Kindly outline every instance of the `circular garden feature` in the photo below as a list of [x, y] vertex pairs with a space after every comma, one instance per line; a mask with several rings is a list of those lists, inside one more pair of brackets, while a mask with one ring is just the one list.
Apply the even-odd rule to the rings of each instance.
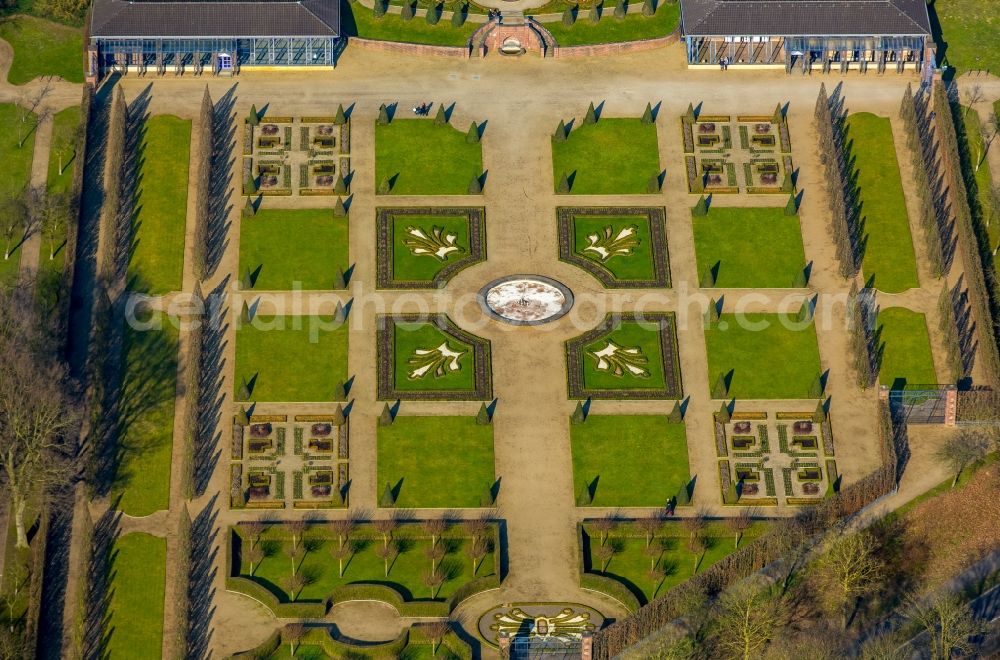
[[552, 322], [564, 316], [572, 307], [574, 299], [571, 291], [563, 284], [550, 278], [534, 275], [512, 275], [492, 281], [480, 290], [478, 297], [481, 307], [491, 317], [507, 324], [530, 326]]

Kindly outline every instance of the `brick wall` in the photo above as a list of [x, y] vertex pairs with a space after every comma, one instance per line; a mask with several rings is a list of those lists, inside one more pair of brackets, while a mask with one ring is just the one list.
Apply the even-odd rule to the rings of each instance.
[[427, 55], [440, 57], [463, 58], [469, 58], [469, 49], [465, 47], [438, 46], [430, 45], [374, 40], [355, 37], [349, 37], [348, 45], [367, 50], [415, 55]]
[[663, 37], [645, 40], [581, 46], [556, 47], [554, 51], [554, 57], [580, 57], [603, 56], [630, 53], [650, 50], [664, 47], [676, 43], [679, 39], [679, 33], [677, 31]]
[[500, 47], [506, 40], [511, 38], [516, 39], [525, 50], [535, 52], [541, 52], [542, 47], [537, 33], [527, 25], [511, 26], [499, 25], [487, 35], [485, 43], [487, 52], [493, 52], [498, 51]]

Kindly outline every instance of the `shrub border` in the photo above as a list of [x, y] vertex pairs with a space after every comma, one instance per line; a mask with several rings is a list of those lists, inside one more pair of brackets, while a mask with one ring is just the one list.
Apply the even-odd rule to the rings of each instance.
[[[376, 289], [421, 289], [444, 288], [451, 279], [464, 269], [487, 260], [485, 207], [421, 207], [377, 207], [376, 212], [376, 250], [377, 272]], [[393, 219], [398, 215], [464, 216], [468, 224], [469, 242], [467, 255], [446, 265], [429, 281], [395, 279], [393, 271], [394, 242]]]
[[[628, 312], [624, 313], [608, 313], [602, 321], [593, 329], [575, 338], [565, 341], [567, 365], [568, 397], [572, 399], [594, 398], [601, 399], [655, 399], [678, 400], [683, 398], [683, 387], [677, 339], [675, 314], [671, 312], [647, 312], [640, 314]], [[616, 329], [624, 322], [648, 323], [655, 320], [658, 324], [665, 384], [664, 389], [592, 389], [585, 387], [583, 375], [583, 347]]]
[[[377, 314], [376, 350], [377, 358], [377, 400], [436, 400], [440, 401], [489, 400], [493, 398], [491, 361], [491, 341], [460, 329], [446, 314], [432, 314], [408, 313], [404, 314]], [[404, 391], [396, 389], [394, 379], [395, 353], [394, 339], [396, 323], [411, 323], [434, 324], [438, 329], [456, 340], [471, 346], [473, 350], [473, 363], [475, 386], [473, 390], [440, 390]]]
[[[666, 234], [666, 212], [664, 207], [617, 207], [613, 206], [597, 207], [566, 206], [556, 208], [558, 226], [559, 260], [575, 266], [595, 277], [606, 288], [669, 288], [671, 284], [669, 255]], [[652, 246], [651, 258], [653, 263], [654, 278], [647, 280], [618, 279], [611, 270], [602, 264], [582, 256], [576, 251], [574, 225], [576, 216], [603, 216], [606, 215], [643, 216], [648, 223]]]

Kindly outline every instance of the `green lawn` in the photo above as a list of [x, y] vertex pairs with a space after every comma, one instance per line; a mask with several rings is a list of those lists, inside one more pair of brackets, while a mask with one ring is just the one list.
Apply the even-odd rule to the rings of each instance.
[[[338, 562], [330, 553], [338, 545], [336, 540], [317, 537], [311, 543], [296, 569], [309, 581], [295, 600], [302, 602], [319, 601], [329, 596], [336, 587], [348, 584], [367, 582], [378, 582], [397, 589], [407, 601], [445, 599], [472, 578], [472, 563], [467, 551], [470, 538], [450, 538], [437, 541], [444, 544], [448, 552], [438, 565], [448, 577], [433, 599], [429, 587], [424, 586], [421, 577], [430, 570], [430, 561], [425, 554], [431, 539], [410, 529], [406, 534], [398, 533], [394, 534], [400, 551], [386, 577], [384, 563], [374, 551], [383, 542], [368, 533], [364, 539], [356, 533], [352, 534], [355, 551], [345, 563], [344, 576], [340, 578]], [[260, 542], [266, 556], [255, 569], [251, 578], [249, 564], [243, 561], [241, 565], [241, 576], [249, 577], [269, 590], [283, 603], [292, 600], [283, 582], [291, 574], [291, 564], [284, 548], [292, 544], [287, 538], [279, 540], [276, 535], [266, 536]], [[493, 574], [493, 557], [491, 551], [477, 567], [475, 577], [485, 577]]]
[[[77, 106], [72, 106], [55, 114], [53, 118], [53, 126], [47, 180], [47, 188], [50, 193], [63, 193], [68, 191], [72, 185], [74, 169], [77, 165], [75, 152], [77, 142], [76, 137], [81, 118], [81, 108]], [[62, 173], [60, 173], [60, 164], [62, 164]]]
[[129, 285], [131, 289], [154, 295], [180, 290], [182, 282], [186, 220], [191, 121], [173, 116], [162, 115], [152, 117], [146, 121], [144, 143], [141, 149], [142, 159], [140, 189], [133, 224], [133, 249], [129, 265]]
[[925, 315], [903, 308], [887, 308], [880, 311], [878, 315], [877, 324], [881, 330], [880, 340], [885, 347], [880, 370], [880, 384], [892, 387], [899, 387], [908, 384], [935, 384], [939, 382], [935, 371]]
[[[34, 148], [34, 124], [36, 117], [32, 114], [25, 115], [23, 123], [16, 105], [10, 103], [0, 104], [0, 124], [7, 128], [0, 135], [0, 160], [3, 164], [3, 175], [0, 179], [0, 197], [5, 199], [21, 191], [27, 183], [30, 175]], [[23, 146], [17, 146], [21, 137], [25, 138]]]
[[743, 314], [742, 328], [735, 314], [723, 314], [719, 322], [713, 323], [705, 329], [709, 368], [709, 383], [712, 388], [721, 374], [733, 373], [728, 395], [739, 399], [800, 399], [809, 398], [810, 389], [820, 373], [820, 364], [816, 333], [812, 324], [800, 330], [787, 328], [782, 325], [777, 314], [758, 314]]
[[178, 331], [170, 317], [156, 311], [152, 316], [144, 316], [142, 320], [152, 319], [152, 329], [124, 327], [123, 363], [124, 367], [122, 405], [126, 422], [121, 443], [123, 449], [116, 476], [116, 492], [121, 495], [120, 509], [130, 516], [143, 516], [168, 508], [176, 387]]
[[557, 190], [564, 173], [571, 179], [571, 194], [646, 194], [651, 177], [658, 176], [661, 170], [655, 124], [644, 124], [637, 118], [604, 118], [593, 124], [581, 124], [579, 119], [566, 141], [552, 141], [554, 184]]
[[[704, 571], [736, 550], [735, 537], [721, 522], [710, 523], [705, 529], [706, 550], [696, 557], [687, 547], [688, 534], [679, 523], [668, 521], [653, 543], [660, 543], [663, 552], [651, 558], [645, 554], [646, 545], [644, 532], [634, 529], [635, 536], [611, 536], [606, 543], [612, 543], [617, 552], [612, 557], [604, 574], [600, 572], [601, 560], [593, 555], [593, 550], [600, 546], [600, 536], [597, 531], [589, 530], [592, 572], [613, 578], [625, 584], [639, 599], [644, 604], [676, 585], [688, 579], [696, 572]], [[752, 524], [740, 540], [740, 548], [766, 531], [766, 524], [758, 522]], [[655, 582], [647, 575], [652, 561], [656, 567], [664, 571], [665, 575], [661, 583]]]
[[[961, 109], [970, 163], [973, 169], [977, 187], [978, 199], [982, 212], [982, 216], [987, 224], [986, 230], [990, 238], [990, 245], [996, 247], [1000, 238], [1000, 208], [996, 208], [1000, 200], [994, 200], [992, 193], [992, 177], [988, 154], [985, 149], [981, 131], [981, 124], [978, 113], [962, 105]], [[995, 138], [991, 149], [998, 149]], [[994, 264], [999, 260], [994, 254]]]
[[267, 291], [300, 288], [304, 290], [328, 290], [333, 288], [338, 268], [343, 272], [349, 268], [348, 241], [348, 218], [335, 218], [330, 209], [262, 209], [253, 217], [246, 217], [241, 221], [239, 278], [249, 270], [252, 274], [259, 268], [254, 285], [254, 289]]
[[[396, 177], [391, 186], [391, 193], [405, 195], [467, 195], [470, 182], [483, 174], [481, 143], [467, 143], [465, 130], [458, 130], [449, 124], [439, 125], [429, 118], [416, 119], [395, 119], [387, 125], [376, 125], [375, 133], [376, 151], [376, 183]], [[409, 110], [400, 107], [397, 114]]]
[[7, 79], [12, 85], [22, 85], [39, 76], [55, 75], [75, 84], [84, 82], [83, 61], [83, 30], [27, 15], [17, 15], [3, 20], [0, 24], [0, 38], [10, 43], [14, 51], [14, 57]]
[[875, 288], [890, 293], [896, 293], [918, 287], [915, 253], [909, 227], [908, 218], [889, 119], [866, 113], [856, 113], [847, 118], [848, 140], [853, 141], [852, 155], [857, 158], [855, 163], [862, 206], [861, 215], [865, 223], [864, 233], [867, 241], [863, 264], [865, 278], [874, 277]]
[[654, 16], [646, 17], [641, 12], [641, 6], [636, 5], [624, 19], [618, 19], [613, 15], [614, 7], [611, 3], [606, 3], [602, 19], [596, 24], [590, 21], [587, 9], [581, 9], [575, 23], [568, 27], [559, 22], [544, 23], [543, 26], [551, 32], [559, 46], [573, 46], [625, 41], [645, 40], [664, 36], [676, 30], [679, 24], [680, 6], [678, 2], [666, 2], [661, 4]]
[[252, 390], [251, 400], [277, 402], [327, 402], [332, 400], [337, 382], [345, 383], [348, 376], [348, 324], [334, 324], [331, 316], [287, 316], [257, 315], [249, 326], [245, 324], [236, 330], [236, 376], [234, 385], [238, 391], [243, 379], [250, 383], [256, 377]]
[[[652, 326], [633, 321], [623, 321], [617, 328], [584, 347], [584, 385], [586, 389], [632, 390], [651, 389], [662, 389], [666, 386], [659, 326]], [[623, 367], [621, 375], [615, 375], [613, 366], [600, 368], [600, 358], [593, 354], [609, 347], [609, 341], [625, 349], [639, 348], [646, 361], [634, 366], [646, 372], [638, 374], [634, 373]]]
[[20, 245], [21, 237], [20, 231], [15, 237], [14, 242], [15, 247], [6, 259], [3, 259], [4, 253], [0, 250], [0, 287], [4, 287], [13, 286], [17, 281], [19, 274], [20, 259], [23, 252]]
[[478, 507], [485, 492], [493, 486], [495, 480], [494, 469], [493, 425], [479, 425], [474, 417], [415, 417], [399, 416], [389, 427], [378, 427], [378, 466], [377, 497], [381, 495], [387, 483], [397, 492], [396, 506], [410, 508], [454, 508]]
[[1000, 17], [995, 0], [937, 0], [928, 6], [933, 20], [935, 13], [940, 24], [941, 32], [939, 47], [946, 65], [958, 69], [958, 74], [973, 70], [988, 70], [995, 75], [1000, 73]]
[[690, 480], [685, 425], [671, 422], [664, 415], [622, 415], [618, 416], [589, 416], [583, 424], [571, 424], [571, 443], [575, 493], [580, 494], [587, 488], [592, 488], [594, 506], [665, 506]]
[[[393, 254], [392, 273], [394, 280], [431, 282], [440, 271], [451, 263], [468, 256], [470, 247], [470, 234], [469, 219], [463, 215], [448, 216], [428, 215], [392, 215]], [[432, 254], [414, 254], [406, 243], [415, 239], [406, 232], [409, 227], [421, 230], [425, 235], [431, 236], [434, 227], [442, 228], [441, 236], [448, 245], [453, 245], [461, 249], [444, 254], [444, 261]], [[456, 237], [453, 242], [446, 241], [449, 235]]]
[[[656, 278], [653, 245], [648, 217], [643, 215], [633, 216], [603, 216], [579, 215], [573, 217], [574, 241], [574, 252], [579, 255], [594, 262], [608, 271], [618, 280], [652, 280]], [[613, 254], [605, 259], [601, 252], [586, 248], [601, 246], [590, 239], [591, 235], [602, 241], [605, 236], [605, 230], [610, 226], [612, 238], [618, 236], [621, 231], [633, 226], [635, 230], [633, 237], [637, 242], [629, 246], [630, 253]]]
[[707, 272], [718, 265], [715, 286], [723, 288], [792, 288], [806, 265], [798, 216], [787, 216], [782, 208], [711, 208], [708, 215], [692, 218], [699, 275], [703, 282]]
[[[466, 391], [475, 389], [474, 357], [472, 347], [443, 332], [431, 323], [395, 323], [394, 345], [395, 349], [394, 379], [395, 389], [401, 391]], [[417, 358], [416, 350], [434, 350], [446, 343], [448, 352], [463, 352], [458, 358], [458, 370], [451, 370], [452, 360], [448, 359], [442, 362], [440, 375], [436, 375], [437, 364], [419, 375], [411, 376], [412, 372], [425, 366], [423, 362], [410, 363]]]
[[341, 2], [342, 28], [345, 35], [377, 40], [394, 41], [442, 46], [464, 47], [479, 24], [468, 23], [458, 28], [452, 26], [449, 19], [443, 19], [436, 25], [429, 25], [422, 16], [406, 22], [396, 15], [386, 15], [381, 18], [375, 18], [371, 10], [357, 3], [350, 3], [345, 0]]
[[283, 642], [275, 652], [268, 656], [268, 660], [281, 660], [294, 658], [297, 660], [325, 660], [330, 657], [323, 651], [322, 646], [305, 644], [296, 646], [294, 657], [291, 653], [289, 644]]
[[166, 557], [166, 539], [135, 531], [121, 537], [114, 543], [114, 552], [109, 619], [106, 633], [109, 637], [107, 649], [108, 658], [161, 658], [162, 646]]

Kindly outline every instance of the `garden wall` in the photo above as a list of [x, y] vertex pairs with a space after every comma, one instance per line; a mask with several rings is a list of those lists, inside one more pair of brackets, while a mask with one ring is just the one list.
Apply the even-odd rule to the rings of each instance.
[[663, 37], [644, 40], [612, 43], [575, 46], [555, 46], [553, 56], [559, 58], [605, 56], [632, 53], [646, 51], [664, 47], [679, 42], [679, 30]]
[[352, 36], [348, 38], [348, 44], [365, 50], [423, 56], [430, 56], [469, 59], [471, 51], [469, 47], [442, 46], [386, 41], [361, 38]]

